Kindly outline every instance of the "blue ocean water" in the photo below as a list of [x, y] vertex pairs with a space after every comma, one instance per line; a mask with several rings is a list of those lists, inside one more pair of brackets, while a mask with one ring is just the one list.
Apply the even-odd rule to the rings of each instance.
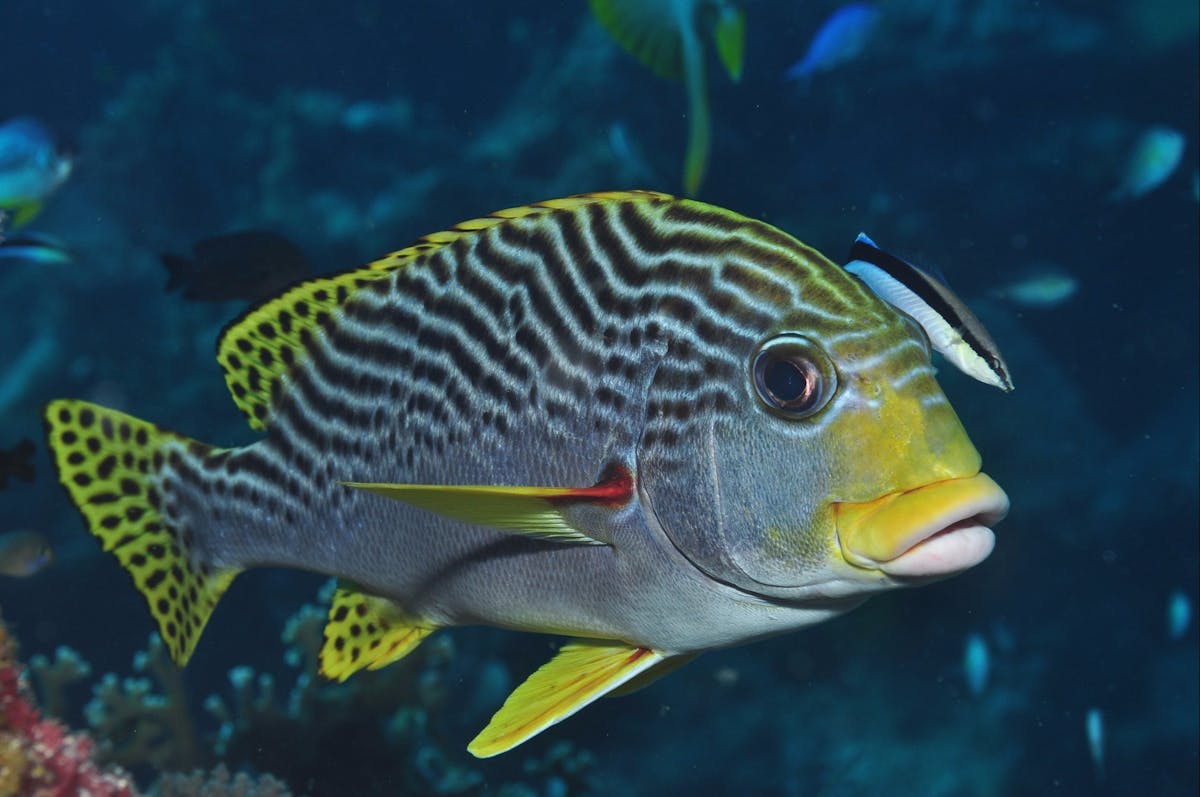
[[[151, 677], [153, 691], [176, 688], [194, 743], [173, 726], [145, 750], [129, 743], [136, 722], [144, 740], [161, 727], [134, 695], [104, 704], [133, 712], [94, 731], [147, 790], [161, 771], [215, 766], [281, 777], [295, 794], [1192, 795], [1200, 788], [1200, 669], [1194, 613], [1198, 596], [1198, 292], [1198, 9], [1189, 1], [1119, 2], [881, 1], [879, 21], [859, 54], [802, 82], [784, 78], [837, 3], [747, 3], [745, 73], [735, 84], [706, 49], [713, 152], [698, 198], [770, 222], [840, 261], [860, 230], [915, 261], [936, 266], [987, 325], [1014, 373], [1015, 393], [992, 391], [943, 365], [938, 376], [986, 464], [1013, 501], [987, 562], [944, 583], [881, 595], [848, 615], [794, 634], [704, 656], [640, 693], [598, 703], [502, 757], [478, 761], [464, 749], [512, 687], [550, 656], [556, 639], [476, 628], [455, 630], [413, 661], [351, 690], [303, 683], [303, 622], [291, 643], [281, 639], [290, 617], [317, 598], [323, 578], [280, 570], [245, 573], [224, 598], [183, 678]], [[255, 439], [230, 401], [212, 354], [216, 335], [247, 303], [196, 303], [167, 292], [158, 254], [231, 229], [273, 229], [298, 243], [322, 272], [348, 268], [404, 246], [419, 236], [492, 210], [585, 191], [638, 187], [680, 193], [688, 109], [682, 85], [655, 77], [607, 36], [584, 3], [348, 1], [340, 4], [137, 0], [123, 4], [9, 0], [0, 9], [0, 118], [36, 116], [74, 152], [75, 170], [29, 228], [65, 239], [76, 255], [72, 265], [0, 260], [0, 449], [35, 438], [37, 480], [0, 490], [0, 533], [33, 528], [52, 541], [58, 561], [28, 579], [0, 577], [0, 610], [26, 657], [70, 646], [91, 664], [91, 674], [62, 689], [61, 716], [78, 728], [103, 673], [154, 676], [133, 666], [153, 627], [142, 600], [112, 557], [100, 551], [56, 480], [41, 438], [40, 407], [52, 397], [84, 397], [225, 446]], [[1178, 164], [1145, 194], [1117, 196], [1145, 130], [1176, 130], [1186, 143]], [[969, 638], [987, 650], [987, 678], [965, 666]], [[1069, 296], [1035, 293], [1049, 274], [1072, 278]]]

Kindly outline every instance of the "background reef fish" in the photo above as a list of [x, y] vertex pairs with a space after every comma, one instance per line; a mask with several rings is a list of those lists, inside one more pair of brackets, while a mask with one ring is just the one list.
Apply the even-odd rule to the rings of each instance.
[[74, 254], [65, 241], [56, 236], [26, 231], [18, 234], [0, 238], [0, 261], [19, 262], [28, 262], [53, 265], [67, 264], [74, 261]]
[[1113, 199], [1137, 199], [1151, 192], [1169, 178], [1178, 167], [1186, 147], [1186, 140], [1182, 132], [1168, 127], [1156, 126], [1148, 129], [1137, 139], [1129, 156], [1119, 185], [1112, 195]]
[[159, 256], [168, 273], [167, 292], [182, 289], [183, 298], [200, 301], [225, 301], [241, 299], [260, 299], [278, 292], [290, 284], [303, 279], [312, 273], [311, 265], [299, 247], [283, 236], [272, 232], [252, 230], [229, 233], [202, 240], [193, 245], [193, 259], [165, 252]]
[[623, 48], [661, 77], [674, 80], [683, 79], [687, 90], [689, 131], [683, 183], [685, 193], [691, 197], [699, 191], [707, 168], [711, 142], [711, 129], [701, 37], [702, 30], [711, 30], [719, 58], [733, 80], [740, 80], [744, 58], [745, 19], [743, 10], [724, 0], [589, 0], [592, 10], [597, 20]]
[[1052, 263], [1040, 263], [1029, 267], [1017, 278], [1005, 285], [992, 289], [989, 295], [1026, 307], [1048, 309], [1056, 307], [1071, 299], [1078, 291], [1079, 284], [1076, 278], [1059, 265]]
[[479, 623], [574, 638], [513, 693], [468, 749], [480, 757], [503, 752], [613, 690], [634, 688], [701, 653], [797, 629], [848, 611], [876, 592], [953, 575], [987, 558], [995, 541], [989, 527], [1008, 510], [1005, 493], [980, 470], [980, 458], [935, 380], [924, 337], [915, 325], [836, 264], [772, 226], [708, 205], [644, 191], [576, 196], [503, 211], [459, 224], [356, 270], [303, 283], [249, 311], [223, 333], [217, 353], [235, 401], [263, 439], [242, 449], [216, 449], [111, 409], [76, 400], [51, 401], [43, 413], [59, 477], [95, 535], [134, 577], [175, 660], [186, 663], [215, 604], [238, 572], [259, 565], [301, 568], [339, 577], [320, 656], [322, 673], [338, 679], [397, 660], [440, 627]]
[[35, 476], [35, 472], [32, 458], [36, 450], [33, 441], [28, 439], [22, 439], [10, 450], [0, 450], [0, 489], [6, 489], [10, 478], [15, 478], [27, 482], [32, 482]]
[[53, 562], [54, 558], [53, 550], [48, 541], [42, 534], [28, 529], [0, 534], [0, 575], [21, 578], [32, 576], [43, 570]]
[[826, 19], [815, 34], [804, 56], [786, 71], [785, 77], [794, 80], [807, 79], [817, 72], [828, 71], [859, 56], [865, 48], [869, 39], [879, 22], [880, 11], [871, 4], [853, 3], [839, 8]]
[[10, 211], [13, 216], [11, 223], [12, 228], [18, 228], [29, 222], [39, 211], [45, 201], [71, 174], [73, 162], [71, 157], [59, 149], [52, 135], [42, 123], [29, 117], [17, 117], [0, 125], [0, 208]]

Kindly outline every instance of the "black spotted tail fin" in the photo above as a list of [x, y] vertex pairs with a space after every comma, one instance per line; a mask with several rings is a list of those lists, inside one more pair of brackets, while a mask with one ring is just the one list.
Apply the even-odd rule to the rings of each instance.
[[44, 413], [49, 448], [61, 481], [104, 549], [116, 556], [146, 600], [172, 658], [181, 666], [187, 662], [215, 605], [239, 570], [215, 567], [202, 560], [193, 546], [193, 533], [180, 522], [168, 519], [188, 463], [219, 454], [218, 450], [116, 411], [81, 401], [59, 400], [47, 404]]

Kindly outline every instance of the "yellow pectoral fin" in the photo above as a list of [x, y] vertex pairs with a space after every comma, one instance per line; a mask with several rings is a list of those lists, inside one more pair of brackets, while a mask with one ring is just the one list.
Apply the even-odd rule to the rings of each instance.
[[420, 624], [408, 618], [396, 604], [384, 598], [368, 595], [340, 586], [334, 594], [324, 634], [324, 640], [320, 653], [320, 672], [331, 680], [344, 681], [351, 675], [361, 669], [379, 669], [401, 659], [413, 650], [422, 640], [437, 628]]
[[489, 723], [468, 746], [468, 751], [479, 758], [491, 757], [507, 751], [566, 718], [662, 661], [665, 656], [655, 651], [607, 641], [581, 640], [564, 645], [553, 659], [535, 672], [511, 694]]
[[561, 487], [470, 485], [432, 485], [344, 482], [342, 484], [406, 503], [456, 520], [557, 542], [596, 545], [608, 544], [584, 533], [570, 525], [562, 511], [574, 504], [587, 503], [615, 506], [628, 502], [633, 494], [632, 476], [620, 466], [609, 469], [592, 487]]

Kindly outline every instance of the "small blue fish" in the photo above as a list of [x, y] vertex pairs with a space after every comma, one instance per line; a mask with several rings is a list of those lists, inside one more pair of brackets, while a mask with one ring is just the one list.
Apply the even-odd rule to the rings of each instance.
[[1145, 130], [1135, 143], [1126, 164], [1120, 184], [1110, 196], [1111, 200], [1135, 200], [1155, 190], [1173, 174], [1181, 161], [1186, 147], [1186, 138], [1180, 131], [1164, 126], [1155, 126]]
[[832, 13], [817, 30], [804, 57], [791, 66], [785, 73], [786, 78], [796, 80], [805, 79], [818, 72], [829, 71], [842, 64], [852, 60], [861, 54], [880, 18], [880, 11], [869, 3], [852, 3], [841, 7]]
[[29, 222], [39, 211], [43, 203], [70, 176], [73, 166], [72, 158], [60, 150], [51, 134], [43, 124], [29, 117], [18, 117], [0, 125], [0, 208], [12, 212], [11, 226], [14, 230]]
[[1180, 590], [1175, 590], [1169, 598], [1167, 614], [1167, 628], [1169, 640], [1179, 640], [1185, 635], [1191, 623], [1191, 604], [1186, 594]]
[[972, 694], [977, 697], [983, 694], [986, 688], [990, 672], [990, 655], [987, 643], [983, 636], [977, 633], [972, 633], [967, 636], [964, 652], [963, 666], [966, 682]]
[[54, 236], [31, 232], [25, 232], [18, 235], [5, 238], [0, 236], [0, 262], [7, 261], [29, 262], [50, 265], [68, 264], [74, 261], [74, 255], [65, 242]]
[[1044, 309], [1051, 309], [1064, 303], [1073, 297], [1079, 290], [1079, 282], [1074, 276], [1057, 264], [1044, 262], [1036, 264], [1022, 271], [1019, 276], [1008, 283], [989, 291], [991, 296], [1025, 307]]
[[1097, 783], [1103, 783], [1105, 776], [1105, 739], [1103, 715], [1099, 708], [1093, 707], [1088, 709], [1085, 716], [1085, 733], [1092, 762], [1094, 775]]

